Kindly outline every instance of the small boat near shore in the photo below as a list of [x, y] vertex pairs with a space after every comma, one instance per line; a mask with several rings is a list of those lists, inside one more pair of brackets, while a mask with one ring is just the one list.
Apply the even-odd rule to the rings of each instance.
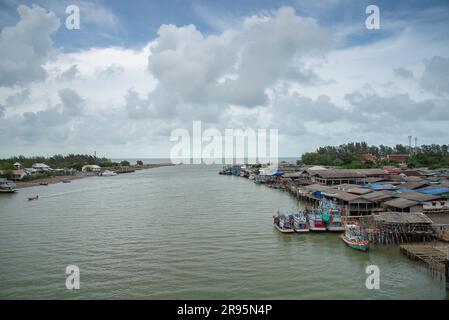
[[293, 217], [290, 215], [280, 214], [278, 213], [277, 215], [273, 216], [273, 224], [275, 228], [279, 231], [283, 233], [294, 233], [295, 231], [293, 228]]
[[62, 183], [71, 183], [71, 181], [69, 180], [62, 180]]
[[349, 224], [345, 226], [345, 233], [341, 235], [341, 239], [350, 247], [357, 250], [365, 252], [369, 250], [369, 242], [366, 238], [362, 229], [358, 226], [354, 224]]
[[44, 186], [48, 186], [49, 183], [47, 182], [40, 182], [39, 185]]
[[117, 173], [113, 171], [107, 170], [106, 170], [99, 175], [101, 176], [105, 176], [103, 177], [112, 176], [117, 176]]
[[28, 201], [34, 201], [39, 199], [39, 195], [34, 196], [36, 197], [28, 197]]
[[8, 179], [1, 178], [0, 181], [0, 193], [13, 193], [17, 191], [16, 184], [12, 181], [6, 180]]

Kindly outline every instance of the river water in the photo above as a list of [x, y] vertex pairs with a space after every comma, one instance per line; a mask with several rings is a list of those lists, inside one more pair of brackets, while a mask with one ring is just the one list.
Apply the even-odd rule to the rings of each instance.
[[[449, 299], [442, 280], [400, 254], [396, 247], [379, 247], [368, 253], [359, 252], [349, 248], [334, 234], [281, 234], [272, 227], [272, 215], [277, 209], [288, 210], [301, 205], [292, 196], [285, 192], [270, 189], [239, 177], [218, 176], [218, 166], [177, 166], [145, 170], [113, 177], [94, 177], [58, 184], [22, 189], [14, 195], [0, 194], [0, 299], [116, 299], [120, 298], [155, 299], [414, 299]], [[77, 265], [80, 270], [80, 290], [67, 290], [65, 286], [67, 265]], [[368, 265], [377, 265], [380, 269], [380, 290], [367, 290], [365, 270]], [[27, 196], [41, 195], [38, 201], [27, 201]]]

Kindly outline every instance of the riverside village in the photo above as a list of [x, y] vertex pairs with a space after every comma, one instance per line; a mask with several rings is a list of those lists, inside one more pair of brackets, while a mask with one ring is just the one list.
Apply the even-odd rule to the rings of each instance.
[[[302, 208], [288, 212], [275, 212], [273, 216], [273, 227], [288, 237], [300, 233], [329, 232], [338, 233], [337, 241], [342, 241], [352, 248], [369, 254], [370, 249], [388, 245], [399, 246], [402, 253], [408, 257], [426, 266], [446, 280], [446, 286], [449, 290], [449, 167], [416, 166], [416, 159], [422, 159], [432, 152], [428, 146], [412, 147], [396, 146], [403, 153], [395, 153], [395, 149], [382, 150], [374, 150], [377, 155], [368, 152], [366, 147], [357, 143], [339, 146], [336, 150], [318, 149], [317, 152], [303, 155], [301, 162], [282, 161], [275, 167], [265, 164], [225, 165], [219, 175], [243, 177], [254, 183], [283, 192], [288, 192], [302, 204]], [[347, 166], [325, 165], [317, 165], [316, 161], [331, 163], [328, 156], [325, 161], [319, 159], [320, 154], [325, 156], [339, 152], [338, 148], [343, 149], [361, 149], [356, 158]], [[317, 158], [310, 164], [304, 163], [313, 157]]]

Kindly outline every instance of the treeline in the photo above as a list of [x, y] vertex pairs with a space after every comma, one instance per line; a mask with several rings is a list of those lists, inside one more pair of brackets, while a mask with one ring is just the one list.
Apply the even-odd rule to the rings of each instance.
[[81, 171], [82, 166], [89, 164], [97, 164], [103, 166], [112, 166], [114, 163], [109, 159], [102, 157], [103, 158], [98, 158], [91, 155], [73, 154], [65, 155], [55, 155], [51, 157], [43, 157], [39, 156], [31, 157], [19, 156], [6, 159], [0, 159], [0, 170], [13, 170], [13, 163], [19, 162], [23, 168], [31, 168], [34, 163], [44, 163], [48, 165], [52, 168], [73, 168]]
[[[357, 142], [355, 143], [350, 143], [337, 146], [327, 146], [318, 148], [315, 152], [308, 152], [303, 154], [301, 158], [301, 162], [306, 165], [317, 165], [340, 166], [347, 168], [366, 168], [381, 167], [387, 165], [397, 165], [397, 162], [387, 160], [387, 155], [398, 154], [408, 154], [406, 162], [408, 167], [427, 167], [432, 168], [449, 167], [449, 145], [440, 145], [436, 144], [428, 145], [423, 145], [411, 149], [407, 146], [400, 144], [393, 147], [383, 145], [377, 146], [370, 146], [365, 142]], [[364, 155], [371, 155], [375, 158], [371, 161]]]

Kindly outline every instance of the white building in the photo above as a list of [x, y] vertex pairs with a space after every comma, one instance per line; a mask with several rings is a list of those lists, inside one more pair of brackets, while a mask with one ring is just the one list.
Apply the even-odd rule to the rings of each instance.
[[82, 168], [82, 172], [99, 172], [101, 171], [101, 167], [97, 165], [84, 165]]
[[36, 170], [38, 172], [47, 172], [52, 171], [52, 168], [51, 168], [47, 165], [43, 163], [36, 163], [32, 165], [32, 168]]

